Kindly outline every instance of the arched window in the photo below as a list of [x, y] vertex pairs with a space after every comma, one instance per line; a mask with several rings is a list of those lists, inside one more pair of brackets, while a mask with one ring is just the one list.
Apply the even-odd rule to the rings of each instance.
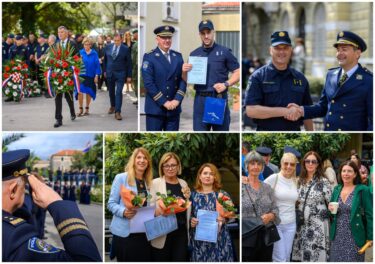
[[326, 34], [325, 23], [326, 19], [325, 10], [324, 4], [320, 3], [316, 5], [316, 6], [314, 14], [313, 35], [313, 56], [316, 58], [321, 58], [321, 59], [325, 57], [326, 47]]

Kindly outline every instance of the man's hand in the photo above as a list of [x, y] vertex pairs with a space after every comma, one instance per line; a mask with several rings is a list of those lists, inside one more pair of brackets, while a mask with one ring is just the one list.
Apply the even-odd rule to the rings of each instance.
[[168, 101], [164, 103], [163, 106], [168, 110], [173, 110], [172, 107], [171, 101]]
[[300, 106], [294, 103], [289, 103], [287, 107], [288, 109], [287, 114], [283, 117], [291, 121], [295, 121], [299, 119], [303, 114], [301, 110]]
[[180, 103], [178, 100], [174, 99], [175, 100], [169, 101], [171, 102], [172, 110], [176, 109]]
[[216, 92], [220, 94], [220, 93], [224, 92], [227, 88], [224, 83], [216, 83], [213, 87], [216, 91]]
[[96, 75], [94, 79], [94, 81], [97, 85], [98, 81], [98, 76]]
[[182, 67], [182, 71], [185, 72], [189, 72], [192, 68], [192, 64], [186, 63], [184, 63]]
[[32, 189], [32, 198], [36, 205], [44, 209], [46, 209], [50, 204], [54, 202], [62, 199], [58, 194], [58, 193], [44, 183], [42, 182], [33, 175], [28, 176], [28, 181]]

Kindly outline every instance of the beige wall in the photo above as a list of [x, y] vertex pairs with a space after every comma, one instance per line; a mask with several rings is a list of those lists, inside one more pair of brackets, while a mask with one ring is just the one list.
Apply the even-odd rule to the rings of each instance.
[[240, 31], [240, 15], [241, 14], [237, 13], [235, 14], [213, 14], [205, 15], [204, 14], [203, 19], [210, 19], [213, 23], [216, 31]]
[[71, 156], [63, 156], [64, 159], [63, 162], [61, 160], [62, 156], [53, 156], [51, 160], [51, 163], [52, 171], [56, 171], [60, 166], [60, 169], [70, 169], [71, 165], [72, 165], [72, 161], [73, 157]]
[[[179, 48], [176, 50], [182, 53], [185, 61], [192, 50], [196, 49], [201, 44], [198, 33], [198, 25], [202, 18], [202, 3], [198, 2], [190, 3], [182, 2], [184, 3], [178, 3], [179, 7], [179, 20], [175, 22], [167, 21], [163, 21], [163, 3], [159, 2], [147, 2], [145, 10], [147, 15], [140, 17], [140, 26], [144, 28], [144, 40], [140, 34], [140, 39], [141, 45], [144, 45], [145, 52], [148, 52], [156, 47], [155, 35], [154, 35], [153, 31], [157, 26], [164, 25], [171, 25], [178, 30], [178, 41], [174, 40], [175, 44], [178, 43]], [[145, 4], [143, 1], [140, 6], [141, 10]], [[141, 49], [140, 54], [141, 61], [143, 56]]]

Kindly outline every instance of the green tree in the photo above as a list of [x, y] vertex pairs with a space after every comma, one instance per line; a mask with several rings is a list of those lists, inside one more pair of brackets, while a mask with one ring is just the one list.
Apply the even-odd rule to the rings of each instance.
[[343, 149], [346, 143], [350, 140], [351, 136], [350, 134], [339, 134], [317, 133], [252, 133], [250, 134], [242, 134], [243, 141], [248, 141], [252, 145], [252, 149], [254, 149], [258, 146], [267, 146], [273, 149], [272, 160], [273, 163], [279, 164], [285, 146], [291, 146], [295, 148], [303, 155], [308, 151], [313, 150], [320, 154], [323, 160], [327, 158], [333, 158], [337, 153]]
[[196, 172], [200, 165], [206, 162], [210, 162], [215, 164], [219, 167], [225, 167], [239, 177], [238, 165], [239, 153], [239, 134], [206, 134], [188, 133], [140, 134], [128, 133], [126, 134], [119, 134], [113, 137], [107, 137], [105, 141], [106, 149], [105, 165], [106, 167], [106, 182], [111, 183], [115, 175], [124, 171], [124, 168], [134, 148], [143, 146], [150, 152], [153, 161], [154, 177], [158, 177], [158, 163], [162, 155], [167, 152], [172, 151], [179, 155], [183, 168], [182, 177], [191, 183], [195, 178]]
[[21, 133], [22, 134], [12, 134], [8, 136], [5, 136], [2, 141], [2, 152], [4, 152], [8, 151], [8, 146], [12, 143], [24, 137], [25, 137], [25, 135]]

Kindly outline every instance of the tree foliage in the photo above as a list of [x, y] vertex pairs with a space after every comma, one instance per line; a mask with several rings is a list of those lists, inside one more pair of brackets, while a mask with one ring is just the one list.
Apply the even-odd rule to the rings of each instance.
[[[176, 153], [180, 158], [183, 168], [182, 177], [188, 181], [192, 182], [200, 165], [206, 162], [210, 162], [220, 167], [224, 167], [232, 171], [238, 178], [239, 142], [239, 134], [220, 134], [214, 133], [210, 134], [194, 133], [173, 133], [155, 134], [149, 133], [145, 134], [135, 133], [128, 133], [126, 134], [118, 134], [114, 137], [108, 136], [105, 141], [106, 149], [105, 153], [106, 183], [110, 185], [115, 175], [124, 171], [124, 168], [133, 150], [137, 147], [145, 147], [150, 153], [153, 161], [154, 177], [158, 177], [158, 162], [163, 154], [171, 151]], [[232, 165], [237, 163], [237, 166]]]
[[24, 137], [25, 137], [25, 135], [21, 133], [22, 134], [12, 134], [8, 136], [3, 137], [2, 142], [2, 152], [4, 152], [8, 151], [8, 145], [9, 145], [14, 142]]
[[272, 162], [279, 164], [285, 146], [291, 146], [298, 150], [303, 155], [310, 150], [314, 150], [321, 156], [323, 160], [327, 158], [333, 159], [337, 153], [343, 149], [345, 145], [351, 138], [351, 134], [339, 134], [317, 133], [253, 133], [251, 134], [243, 134], [243, 141], [248, 141], [254, 149], [259, 146], [266, 146], [272, 148], [273, 151], [272, 156]]

